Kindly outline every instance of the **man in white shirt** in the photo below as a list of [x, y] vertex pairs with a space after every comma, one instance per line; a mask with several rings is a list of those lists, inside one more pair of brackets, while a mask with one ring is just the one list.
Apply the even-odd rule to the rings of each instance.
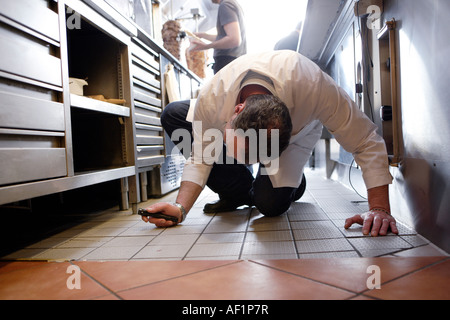
[[[173, 103], [166, 107], [161, 118], [164, 128], [170, 137], [177, 127], [192, 132], [193, 142], [192, 156], [186, 162], [176, 204], [158, 203], [146, 209], [150, 212], [160, 212], [177, 217], [182, 222], [206, 184], [220, 196], [220, 202], [205, 206], [205, 211], [228, 211], [241, 205], [255, 206], [263, 215], [274, 216], [284, 213], [293, 202], [302, 196], [305, 186], [303, 168], [307, 162], [315, 145], [320, 138], [323, 124], [346, 150], [354, 155], [356, 161], [362, 169], [364, 181], [368, 190], [369, 212], [347, 219], [345, 227], [349, 228], [353, 223], [363, 224], [363, 234], [386, 235], [389, 229], [394, 233], [398, 233], [395, 220], [390, 214], [388, 185], [392, 183], [385, 144], [382, 138], [376, 133], [377, 128], [358, 108], [345, 91], [341, 88], [315, 64], [298, 53], [290, 51], [277, 51], [243, 56], [234, 61], [219, 72], [202, 88], [196, 103], [192, 124], [186, 120], [190, 107], [188, 102]], [[273, 158], [268, 169], [262, 165], [255, 180], [244, 164], [249, 157], [249, 145], [242, 136], [231, 129], [255, 129], [258, 133], [263, 129], [270, 134], [282, 136], [290, 132], [290, 141], [285, 145], [280, 141], [279, 157]], [[152, 223], [160, 227], [170, 227], [177, 223], [143, 216], [144, 221]], [[224, 144], [235, 142], [233, 146], [220, 154]], [[231, 165], [227, 155], [241, 160]], [[265, 119], [269, 122], [260, 124], [254, 118]], [[278, 110], [276, 114], [271, 115], [271, 109]], [[218, 131], [224, 139], [219, 139]]]

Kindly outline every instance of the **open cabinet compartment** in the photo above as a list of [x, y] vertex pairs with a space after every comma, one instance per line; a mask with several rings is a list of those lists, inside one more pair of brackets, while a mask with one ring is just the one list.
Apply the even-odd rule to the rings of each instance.
[[123, 99], [121, 67], [121, 61], [126, 50], [126, 46], [91, 24], [81, 16], [79, 28], [67, 29], [67, 33], [69, 68], [69, 77], [83, 79], [87, 81], [88, 85], [84, 87], [84, 96], [102, 95], [108, 99]]
[[123, 119], [114, 115], [110, 114], [77, 108], [72, 108], [71, 113], [72, 128], [73, 156], [75, 174], [88, 171], [103, 170], [123, 167], [126, 166], [125, 152], [126, 148], [123, 141], [124, 129], [124, 124]]
[[[69, 77], [86, 80], [89, 85], [83, 86], [83, 96], [71, 93], [71, 117], [73, 152], [74, 170], [75, 174], [99, 170], [105, 170], [129, 166], [134, 164], [134, 154], [129, 156], [127, 152], [127, 143], [132, 143], [127, 132], [132, 127], [128, 125], [131, 120], [130, 102], [124, 86], [129, 85], [124, 79], [128, 73], [128, 49], [127, 45], [101, 29], [81, 15], [79, 26], [75, 28], [67, 28], [68, 58]], [[107, 100], [95, 99], [87, 96], [102, 96], [106, 99], [120, 99], [124, 101], [111, 103]]]

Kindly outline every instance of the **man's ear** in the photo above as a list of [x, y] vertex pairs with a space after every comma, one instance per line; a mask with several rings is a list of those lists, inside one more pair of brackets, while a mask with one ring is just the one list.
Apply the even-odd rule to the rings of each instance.
[[239, 114], [244, 110], [245, 106], [244, 104], [239, 104], [235, 106], [235, 114], [237, 115]]

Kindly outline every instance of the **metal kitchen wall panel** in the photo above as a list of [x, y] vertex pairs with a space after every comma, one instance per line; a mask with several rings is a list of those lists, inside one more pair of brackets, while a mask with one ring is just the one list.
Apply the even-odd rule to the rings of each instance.
[[398, 168], [391, 168], [395, 180], [390, 192], [394, 215], [411, 222], [419, 232], [445, 250], [450, 251], [450, 125], [450, 92], [447, 86], [450, 82], [449, 63], [448, 57], [450, 52], [450, 23], [450, 1], [444, 0], [423, 1], [419, 0], [386, 0], [384, 17], [387, 21], [395, 18], [397, 25], [400, 98], [404, 152], [403, 161]]
[[[450, 252], [450, 124], [450, 91], [448, 87], [450, 79], [448, 56], [450, 52], [450, 23], [450, 0], [384, 0], [384, 12], [381, 16], [381, 26], [392, 19], [396, 21], [395, 37], [397, 52], [397, 79], [398, 96], [397, 101], [400, 111], [400, 134], [397, 141], [401, 147], [401, 161], [399, 165], [390, 169], [394, 179], [390, 194], [393, 215], [401, 221], [415, 227], [418, 232], [446, 251]], [[355, 17], [353, 8], [357, 2], [346, 0], [336, 3], [324, 0], [310, 0], [302, 38], [301, 52], [315, 61], [322, 67], [336, 63], [333, 59], [345, 34], [342, 26], [347, 28], [349, 20]], [[385, 56], [380, 56], [379, 41], [377, 37], [379, 31], [369, 27], [366, 14], [358, 26], [362, 32], [364, 60], [363, 68], [364, 110], [381, 129], [386, 123], [380, 123], [380, 108], [385, 103], [380, 97], [387, 92], [379, 83], [381, 79], [379, 73], [381, 66], [387, 70], [391, 65]], [[348, 168], [337, 165], [335, 171], [340, 181], [346, 183], [339, 170], [348, 172]], [[392, 86], [389, 76], [386, 83]], [[357, 170], [354, 170], [352, 177], [356, 176]], [[316, 157], [323, 156], [316, 151]], [[339, 6], [338, 10], [331, 5]], [[351, 11], [352, 18], [347, 14]], [[320, 27], [324, 29], [319, 34]]]

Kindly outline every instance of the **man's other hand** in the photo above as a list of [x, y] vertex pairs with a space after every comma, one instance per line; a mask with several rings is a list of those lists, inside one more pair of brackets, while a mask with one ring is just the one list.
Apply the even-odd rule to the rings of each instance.
[[389, 230], [393, 233], [398, 235], [398, 230], [396, 224], [396, 220], [390, 215], [384, 212], [378, 211], [373, 210], [362, 214], [355, 215], [354, 217], [346, 219], [345, 224], [345, 229], [349, 229], [352, 225], [356, 223], [363, 226], [363, 235], [370, 235], [375, 237], [380, 236], [386, 236]]

